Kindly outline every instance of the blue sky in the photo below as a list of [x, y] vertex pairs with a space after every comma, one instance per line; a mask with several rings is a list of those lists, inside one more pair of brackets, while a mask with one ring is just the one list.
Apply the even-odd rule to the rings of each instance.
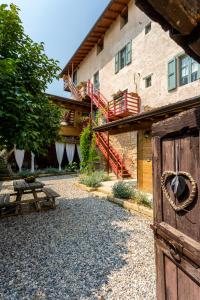
[[[51, 58], [59, 60], [62, 69], [64, 66], [71, 57], [82, 41], [95, 22], [109, 2], [109, 0], [11, 0], [2, 0], [0, 3], [4, 3], [8, 4], [13, 3], [17, 5], [21, 10], [20, 14], [26, 33], [35, 41], [45, 43], [45, 50], [47, 55]], [[62, 80], [54, 82], [49, 87], [48, 92], [62, 96], [67, 96], [67, 93], [63, 91], [63, 85]]]

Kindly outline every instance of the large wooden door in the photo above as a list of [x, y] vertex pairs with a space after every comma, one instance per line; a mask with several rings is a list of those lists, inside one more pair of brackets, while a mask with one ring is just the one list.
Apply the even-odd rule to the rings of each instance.
[[138, 189], [145, 192], [152, 193], [152, 151], [151, 136], [151, 132], [149, 131], [144, 131], [142, 130], [138, 132], [138, 146], [137, 155], [138, 159], [137, 166], [137, 174]]
[[[194, 109], [176, 116], [167, 120], [160, 122], [153, 126], [153, 169], [154, 191], [154, 222], [153, 226], [155, 239], [156, 262], [157, 274], [157, 299], [182, 300], [196, 300], [200, 299], [200, 192], [198, 192], [200, 187], [200, 136], [199, 132], [200, 124], [200, 109]], [[184, 175], [186, 186], [182, 195], [178, 198], [175, 197], [171, 186], [171, 182], [174, 176], [170, 175], [165, 176], [166, 181], [163, 188], [161, 177], [165, 171], [177, 171], [182, 172], [187, 172], [194, 180], [188, 178]], [[194, 190], [192, 204], [177, 212], [177, 207], [184, 204], [191, 193], [193, 188]], [[175, 202], [176, 208], [171, 205], [169, 199]], [[170, 194], [168, 198], [166, 191]], [[196, 184], [196, 193], [195, 190], [195, 182]]]

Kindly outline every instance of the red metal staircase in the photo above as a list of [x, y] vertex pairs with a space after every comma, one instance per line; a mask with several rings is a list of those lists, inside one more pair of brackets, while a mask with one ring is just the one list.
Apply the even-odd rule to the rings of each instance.
[[[91, 106], [95, 106], [98, 109], [100, 109], [106, 118], [107, 122], [121, 118], [130, 115], [137, 114], [140, 109], [140, 99], [137, 94], [125, 93], [118, 99], [113, 100], [109, 101], [102, 95], [98, 89], [97, 90], [89, 80], [87, 83], [87, 96], [89, 96], [91, 100]], [[114, 147], [110, 145], [109, 140], [106, 134], [101, 132], [96, 132], [96, 143], [98, 147], [108, 162], [113, 171], [118, 177], [125, 178], [131, 177], [131, 176], [124, 163], [121, 157], [114, 148]], [[79, 91], [73, 83], [71, 77], [67, 75], [66, 80], [67, 89], [68, 87], [71, 92], [77, 100], [82, 101], [82, 97]]]
[[115, 149], [110, 145], [107, 137], [106, 134], [105, 134], [101, 132], [96, 132], [96, 143], [98, 147], [108, 162], [110, 167], [117, 176], [118, 177], [124, 178], [128, 178], [131, 177], [130, 173], [128, 172], [122, 159]]

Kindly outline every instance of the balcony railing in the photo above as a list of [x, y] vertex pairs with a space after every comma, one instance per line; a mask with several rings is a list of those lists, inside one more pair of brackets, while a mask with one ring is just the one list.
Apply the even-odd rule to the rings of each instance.
[[140, 112], [140, 98], [136, 93], [132, 93], [124, 92], [122, 96], [119, 97], [108, 102], [108, 118], [111, 119], [115, 119], [120, 117], [124, 117], [132, 115], [137, 114]]

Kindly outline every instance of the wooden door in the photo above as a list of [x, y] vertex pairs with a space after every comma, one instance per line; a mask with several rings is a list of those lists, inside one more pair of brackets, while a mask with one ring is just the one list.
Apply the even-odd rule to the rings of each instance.
[[151, 136], [151, 132], [149, 131], [145, 131], [141, 130], [138, 134], [138, 152], [137, 150], [138, 156], [138, 160], [137, 173], [138, 189], [145, 192], [152, 193], [152, 153]]
[[[177, 299], [182, 300], [196, 300], [200, 299], [200, 193], [198, 192], [200, 187], [200, 137], [199, 133], [200, 123], [200, 109], [193, 109], [161, 122], [153, 126], [153, 169], [154, 191], [154, 222], [153, 226], [155, 239], [156, 263], [157, 275], [157, 300], [169, 299], [173, 300]], [[185, 178], [186, 186], [183, 194], [178, 198], [175, 197], [170, 185], [173, 178], [169, 176], [164, 185], [169, 193], [170, 199], [174, 201], [176, 208], [171, 205], [162, 185], [162, 174], [166, 171], [177, 171], [177, 167], [180, 172], [187, 172], [194, 180], [191, 185], [192, 179]], [[179, 205], [183, 205], [191, 193], [193, 187], [195, 191], [195, 183], [196, 185], [196, 190], [191, 204], [180, 211], [176, 210]]]

